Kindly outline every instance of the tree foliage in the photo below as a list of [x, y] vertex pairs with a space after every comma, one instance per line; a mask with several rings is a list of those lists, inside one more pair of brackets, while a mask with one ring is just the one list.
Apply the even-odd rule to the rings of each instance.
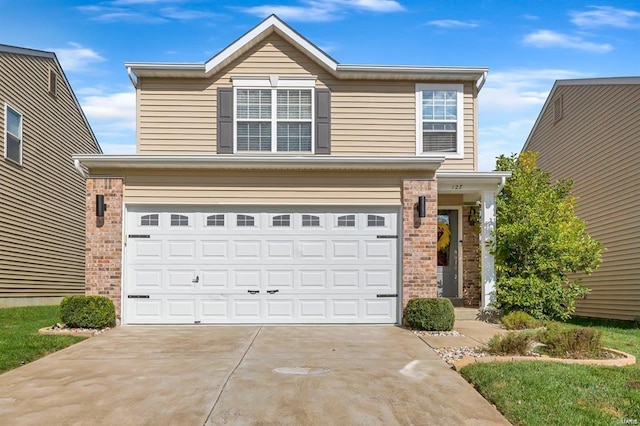
[[497, 273], [496, 292], [497, 307], [504, 311], [522, 310], [539, 319], [549, 318], [566, 319], [575, 311], [575, 299], [586, 295], [588, 291], [573, 274], [582, 272], [589, 274], [599, 266], [601, 257], [601, 244], [589, 236], [586, 230], [586, 223], [575, 215], [576, 198], [571, 194], [573, 183], [568, 179], [551, 182], [549, 174], [541, 170], [536, 164], [537, 152], [524, 152], [519, 155], [501, 156], [497, 159], [496, 171], [512, 171], [512, 175], [496, 201], [497, 217], [494, 253]]

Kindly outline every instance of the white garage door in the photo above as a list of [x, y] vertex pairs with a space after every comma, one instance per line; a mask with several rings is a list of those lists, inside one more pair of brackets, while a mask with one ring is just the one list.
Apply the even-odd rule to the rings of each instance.
[[288, 210], [196, 209], [129, 207], [127, 217], [127, 235], [125, 289], [125, 321], [132, 324], [168, 323], [397, 323], [397, 213], [392, 209], [293, 209]]

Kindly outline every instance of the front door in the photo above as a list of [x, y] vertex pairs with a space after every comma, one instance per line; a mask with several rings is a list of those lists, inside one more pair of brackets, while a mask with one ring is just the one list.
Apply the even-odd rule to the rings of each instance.
[[437, 294], [438, 297], [444, 297], [455, 298], [459, 297], [458, 290], [458, 210], [438, 210], [438, 231], [437, 254], [438, 281]]

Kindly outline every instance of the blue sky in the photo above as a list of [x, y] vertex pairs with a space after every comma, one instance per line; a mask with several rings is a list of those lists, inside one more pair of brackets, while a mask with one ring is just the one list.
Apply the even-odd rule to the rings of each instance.
[[489, 77], [479, 97], [480, 170], [490, 170], [501, 153], [519, 152], [555, 79], [640, 75], [640, 1], [509, 1], [487, 0], [462, 1], [348, 0], [241, 1], [133, 0], [76, 1], [72, 0], [0, 0], [0, 43], [55, 51], [105, 152], [110, 153], [133, 153], [135, 148], [135, 95], [123, 65], [125, 61], [180, 62], [203, 62], [271, 13], [275, 13], [341, 63], [453, 66], [485, 66], [490, 68]]

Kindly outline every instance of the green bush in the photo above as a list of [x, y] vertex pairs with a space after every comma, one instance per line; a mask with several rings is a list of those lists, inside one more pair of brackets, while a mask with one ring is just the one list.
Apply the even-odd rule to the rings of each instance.
[[529, 333], [517, 332], [513, 333], [509, 333], [505, 335], [495, 335], [490, 339], [485, 348], [486, 352], [497, 355], [528, 355], [531, 349], [532, 337]]
[[449, 299], [441, 298], [434, 299], [424, 298], [417, 298], [409, 300], [404, 311], [404, 322], [406, 326], [416, 329], [434, 331], [448, 331], [452, 330], [455, 318], [453, 305]]
[[544, 331], [538, 334], [538, 340], [546, 346], [545, 353], [551, 356], [563, 358], [589, 358], [598, 357], [601, 353], [603, 349], [601, 340], [602, 336], [602, 331], [588, 327], [583, 327], [567, 328], [552, 324]]
[[61, 321], [69, 327], [78, 328], [102, 328], [114, 326], [116, 322], [115, 313], [115, 306], [111, 300], [103, 296], [67, 296], [62, 301], [60, 305]]
[[534, 318], [530, 315], [525, 312], [521, 311], [513, 311], [504, 316], [501, 321], [505, 327], [509, 330], [518, 330], [538, 328], [538, 327], [542, 326], [542, 322]]

